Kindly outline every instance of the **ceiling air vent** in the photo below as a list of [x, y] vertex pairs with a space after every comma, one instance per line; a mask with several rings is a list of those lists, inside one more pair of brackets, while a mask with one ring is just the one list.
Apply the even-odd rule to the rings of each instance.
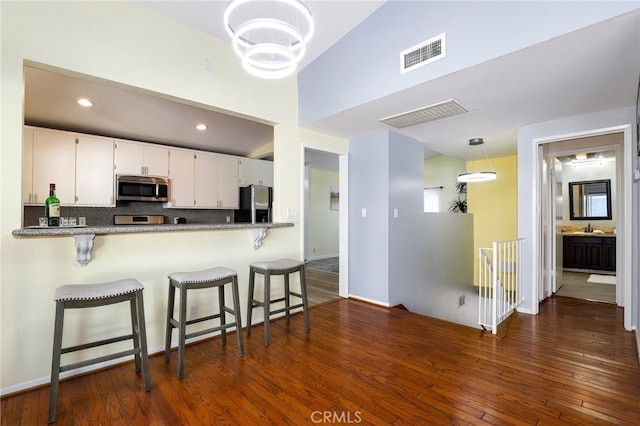
[[447, 100], [435, 104], [380, 119], [380, 121], [396, 128], [403, 128], [436, 120], [467, 112], [469, 111], [454, 100]]
[[445, 42], [445, 32], [439, 35], [414, 46], [401, 52], [400, 56], [401, 66], [401, 73], [408, 72], [427, 64], [443, 58], [446, 56]]

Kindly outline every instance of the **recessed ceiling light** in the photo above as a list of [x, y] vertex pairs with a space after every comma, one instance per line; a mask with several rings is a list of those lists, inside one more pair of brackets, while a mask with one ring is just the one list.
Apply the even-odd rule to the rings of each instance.
[[196, 126], [197, 129], [202, 131], [207, 129], [209, 127], [205, 124], [201, 123]]
[[93, 102], [86, 98], [79, 98], [77, 101], [78, 104], [84, 107], [91, 107], [95, 104]]

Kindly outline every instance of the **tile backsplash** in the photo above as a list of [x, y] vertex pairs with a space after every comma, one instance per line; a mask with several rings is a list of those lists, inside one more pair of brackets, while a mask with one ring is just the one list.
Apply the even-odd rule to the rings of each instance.
[[[116, 207], [83, 207], [61, 206], [61, 217], [85, 217], [87, 226], [106, 226], [113, 225], [113, 219], [114, 215], [161, 215], [165, 217], [165, 223], [173, 223], [173, 217], [185, 217], [188, 223], [227, 223], [227, 216], [230, 222], [234, 222], [234, 210], [226, 210], [178, 209], [163, 208], [162, 203], [144, 202], [135, 202], [118, 202]], [[44, 206], [24, 206], [24, 227], [38, 225], [38, 217], [44, 216]]]

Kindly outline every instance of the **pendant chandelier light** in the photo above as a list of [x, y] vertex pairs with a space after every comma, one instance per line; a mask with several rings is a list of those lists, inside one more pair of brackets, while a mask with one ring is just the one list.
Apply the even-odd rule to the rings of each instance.
[[233, 48], [237, 55], [241, 58], [243, 67], [249, 73], [260, 78], [273, 79], [287, 77], [296, 71], [298, 63], [305, 54], [307, 43], [314, 33], [314, 23], [309, 9], [299, 0], [232, 0], [227, 6], [224, 16], [224, 25], [227, 32], [232, 39]]
[[[497, 176], [496, 172], [492, 170], [492, 171], [479, 171], [462, 173], [457, 176], [457, 181], [466, 183], [475, 182], [481, 182], [495, 180]], [[479, 146], [485, 143], [484, 142], [483, 138], [473, 138], [469, 140], [469, 146]], [[485, 150], [485, 158], [489, 164], [492, 169], [491, 164], [489, 160]]]

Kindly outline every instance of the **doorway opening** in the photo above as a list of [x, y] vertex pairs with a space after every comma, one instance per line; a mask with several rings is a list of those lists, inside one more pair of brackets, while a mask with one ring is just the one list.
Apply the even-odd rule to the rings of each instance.
[[581, 138], [570, 143], [556, 142], [554, 147], [547, 146], [548, 157], [550, 186], [553, 193], [551, 211], [552, 227], [555, 231], [555, 245], [556, 254], [552, 259], [555, 276], [552, 291], [554, 295], [615, 304], [617, 300], [616, 295], [616, 225], [618, 216], [613, 197], [617, 197], [616, 149], [596, 148], [592, 147], [593, 143], [604, 144], [613, 144], [622, 139], [621, 133], [602, 137]]
[[[631, 197], [629, 185], [625, 183], [630, 172], [630, 163], [623, 157], [631, 143], [630, 129], [627, 125], [618, 128], [597, 130], [560, 138], [551, 138], [538, 142], [538, 176], [539, 188], [537, 199], [540, 206], [538, 241], [538, 277], [534, 291], [539, 302], [555, 294], [571, 291], [571, 284], [579, 284], [593, 294], [585, 293], [582, 297], [616, 304], [624, 308], [626, 302], [631, 304], [631, 266], [628, 260], [631, 242], [630, 237], [631, 222], [630, 213], [623, 208]], [[612, 214], [609, 220], [592, 219], [574, 215], [570, 213], [569, 184], [583, 181], [596, 180], [597, 173], [608, 173], [611, 181], [611, 196]], [[562, 165], [562, 161], [575, 160], [578, 155], [584, 158], [583, 153], [591, 153], [592, 158], [607, 158], [609, 168], [576, 170], [582, 166]], [[605, 242], [613, 245], [612, 251], [613, 261], [605, 258], [604, 237], [608, 237]], [[630, 326], [630, 309], [625, 309], [625, 329]], [[594, 265], [582, 263], [589, 256], [599, 260]], [[583, 245], [591, 242], [603, 244], [594, 249]], [[584, 246], [576, 248], [571, 246], [574, 241]], [[570, 259], [577, 253], [582, 258]], [[609, 271], [602, 263], [609, 262]], [[597, 290], [604, 290], [606, 295], [599, 294]], [[612, 298], [612, 288], [615, 288], [615, 298]], [[598, 285], [611, 286], [606, 288]], [[575, 297], [580, 295], [572, 292]]]
[[346, 156], [318, 148], [304, 147], [304, 174], [303, 219], [304, 223], [303, 240], [303, 253], [306, 264], [309, 301], [310, 305], [323, 303], [343, 297], [348, 293], [346, 280], [347, 251], [345, 242], [347, 238], [346, 227], [347, 214], [346, 191]]

